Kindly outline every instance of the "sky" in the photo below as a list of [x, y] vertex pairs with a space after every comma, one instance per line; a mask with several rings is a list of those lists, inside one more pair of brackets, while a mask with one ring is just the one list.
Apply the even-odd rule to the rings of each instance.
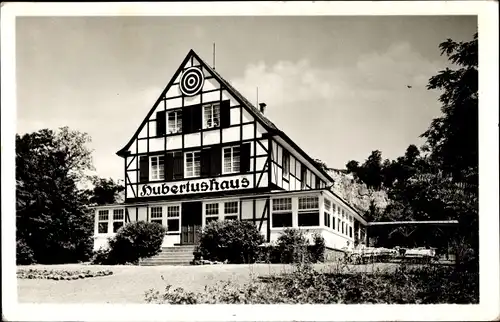
[[17, 133], [22, 134], [46, 128], [53, 129], [64, 126], [87, 133], [92, 137], [93, 160], [98, 176], [123, 180], [123, 160], [115, 154], [128, 142], [191, 48], [208, 63], [213, 64], [213, 43], [217, 43], [215, 69], [253, 103], [258, 101], [267, 103], [266, 116], [312, 157], [323, 160], [330, 167], [343, 169], [349, 160], [364, 161], [373, 150], [381, 150], [383, 158], [393, 159], [403, 154], [410, 143], [419, 146], [424, 142], [419, 137], [428, 127], [432, 119], [440, 115], [439, 92], [425, 89], [429, 78], [450, 65], [445, 57], [440, 55], [439, 44], [448, 38], [458, 41], [469, 41], [477, 29], [477, 18], [473, 16], [346, 16], [229, 17], [26, 17], [16, 18], [16, 33]]

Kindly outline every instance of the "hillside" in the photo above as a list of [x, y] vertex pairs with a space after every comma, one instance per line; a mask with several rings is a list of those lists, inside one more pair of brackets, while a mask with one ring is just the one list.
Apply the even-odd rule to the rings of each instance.
[[365, 213], [369, 208], [371, 200], [375, 200], [375, 205], [381, 210], [385, 209], [389, 201], [386, 191], [377, 191], [367, 188], [366, 184], [362, 183], [356, 182], [351, 174], [347, 174], [344, 170], [332, 169], [328, 169], [327, 172], [333, 178], [335, 182], [332, 188], [335, 193], [357, 209], [362, 213]]

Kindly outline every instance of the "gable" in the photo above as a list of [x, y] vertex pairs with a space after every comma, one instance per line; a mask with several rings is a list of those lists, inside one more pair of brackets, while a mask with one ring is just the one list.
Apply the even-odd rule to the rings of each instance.
[[[187, 113], [190, 107], [212, 102], [224, 102], [230, 110], [227, 117], [230, 124], [243, 124], [243, 137], [256, 131], [259, 137], [268, 132], [269, 125], [262, 121], [259, 110], [248, 106], [248, 101], [224, 80], [210, 67], [204, 62], [191, 50], [181, 64], [166, 87], [144, 119], [135, 133], [125, 147], [116, 153], [122, 157], [135, 152], [139, 153], [145, 146], [151, 144], [147, 140], [137, 141], [139, 140], [156, 136], [157, 118], [158, 113], [181, 109]], [[167, 150], [167, 143], [154, 143], [159, 149], [163, 146]], [[231, 108], [241, 105], [241, 109]], [[250, 123], [256, 121], [255, 125]], [[171, 146], [175, 148], [175, 144]]]

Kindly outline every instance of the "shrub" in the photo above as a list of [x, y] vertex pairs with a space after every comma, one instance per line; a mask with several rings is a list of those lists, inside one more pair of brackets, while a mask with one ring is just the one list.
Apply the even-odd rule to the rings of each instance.
[[22, 240], [17, 240], [16, 247], [16, 261], [17, 265], [28, 265], [33, 264], [36, 262], [34, 256], [33, 250], [29, 247], [25, 241], [21, 239]]
[[264, 242], [264, 238], [254, 224], [250, 222], [234, 220], [226, 220], [222, 221], [213, 221], [206, 225], [201, 233], [199, 249], [204, 259], [214, 261], [227, 261], [231, 263], [250, 263], [256, 260], [258, 252], [258, 246]]
[[367, 304], [371, 303], [404, 304], [419, 304], [452, 303], [460, 304], [479, 303], [478, 272], [466, 272], [445, 268], [428, 267], [412, 269], [407, 269], [403, 266], [394, 272], [354, 273], [340, 273], [334, 274], [315, 271], [311, 266], [299, 264], [292, 273], [272, 276], [265, 283], [253, 278], [249, 283], [240, 285], [232, 281], [220, 282], [198, 293], [188, 292], [181, 288], [172, 289], [168, 285], [163, 293], [150, 289], [144, 297], [147, 303], [192, 304], [345, 304]]
[[17, 269], [17, 278], [22, 279], [42, 279], [65, 280], [71, 280], [88, 278], [93, 277], [106, 276], [114, 274], [112, 271], [108, 270], [95, 271], [85, 270], [70, 271], [66, 270], [52, 270], [30, 269]]
[[313, 234], [313, 244], [309, 247], [309, 251], [311, 258], [312, 262], [324, 262], [325, 260], [325, 241], [322, 235], [321, 234], [317, 232]]
[[91, 259], [91, 264], [98, 265], [110, 265], [114, 264], [113, 257], [112, 259], [111, 253], [111, 249], [109, 248], [101, 248], [95, 251], [94, 251], [93, 255]]
[[110, 252], [109, 254], [110, 260], [118, 264], [131, 263], [137, 263], [142, 258], [152, 257], [160, 252], [164, 237], [166, 233], [166, 229], [161, 224], [140, 221], [127, 224], [118, 230], [115, 236], [110, 238], [109, 241]]
[[277, 247], [281, 255], [281, 263], [291, 263], [306, 262], [310, 260], [308, 249], [308, 241], [303, 231], [301, 230], [290, 228], [286, 228], [277, 239]]

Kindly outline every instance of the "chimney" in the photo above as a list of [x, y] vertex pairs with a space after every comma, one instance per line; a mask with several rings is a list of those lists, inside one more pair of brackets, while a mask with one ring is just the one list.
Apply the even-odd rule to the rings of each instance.
[[263, 115], [265, 111], [265, 107], [268, 106], [264, 103], [259, 103], [260, 111]]

